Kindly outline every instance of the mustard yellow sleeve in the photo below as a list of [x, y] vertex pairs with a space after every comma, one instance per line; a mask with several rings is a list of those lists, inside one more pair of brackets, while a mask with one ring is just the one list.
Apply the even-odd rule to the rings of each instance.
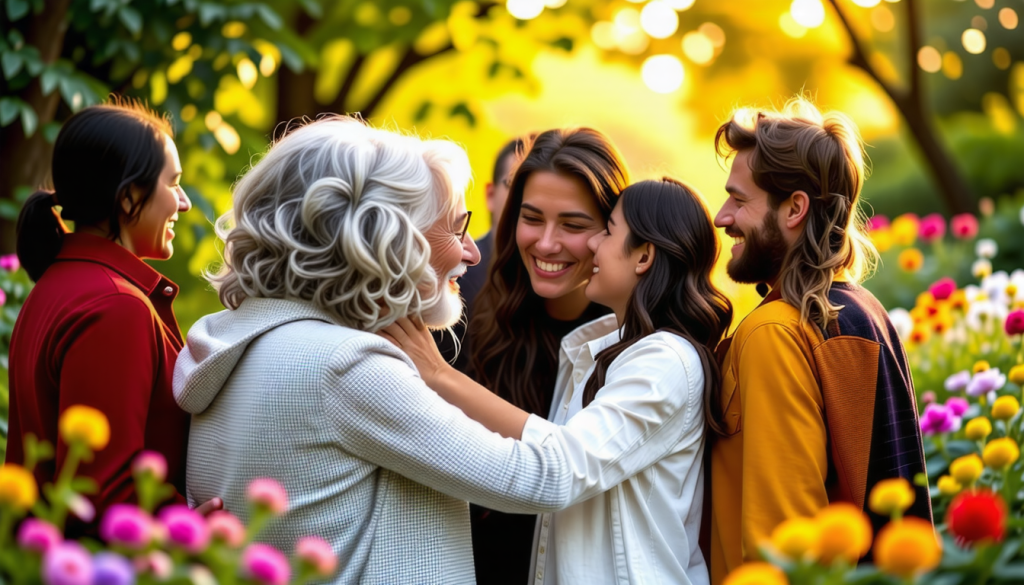
[[743, 471], [741, 525], [744, 560], [759, 558], [758, 546], [770, 537], [772, 530], [785, 519], [801, 516], [811, 516], [828, 504], [825, 483], [827, 472], [827, 437], [821, 393], [810, 360], [810, 351], [800, 333], [780, 323], [764, 323], [756, 327], [746, 338], [738, 356], [738, 383], [742, 395]]

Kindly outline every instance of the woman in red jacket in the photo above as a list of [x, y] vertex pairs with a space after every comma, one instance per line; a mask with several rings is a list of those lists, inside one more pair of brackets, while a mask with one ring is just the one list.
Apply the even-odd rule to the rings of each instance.
[[[80, 474], [94, 478], [100, 490], [92, 497], [99, 517], [109, 505], [135, 500], [130, 462], [143, 449], [161, 452], [168, 462], [168, 481], [177, 488], [176, 500], [183, 502], [189, 416], [176, 406], [171, 389], [173, 367], [183, 341], [171, 306], [179, 288], [142, 260], [168, 260], [173, 253], [174, 223], [192, 205], [180, 185], [181, 168], [169, 121], [132, 102], [117, 102], [83, 109], [66, 122], [56, 140], [52, 162], [53, 191], [39, 191], [28, 199], [18, 219], [17, 250], [21, 264], [36, 283], [18, 316], [10, 347], [10, 427], [7, 462], [22, 462], [24, 434], [31, 433], [56, 445], [56, 459], [39, 463], [34, 472], [39, 483], [54, 481], [66, 454], [66, 445], [58, 439], [58, 417], [67, 407], [81, 403], [101, 410], [111, 422], [110, 444], [80, 467]], [[74, 221], [75, 232], [70, 234], [61, 219]], [[203, 507], [218, 506], [217, 500]]]

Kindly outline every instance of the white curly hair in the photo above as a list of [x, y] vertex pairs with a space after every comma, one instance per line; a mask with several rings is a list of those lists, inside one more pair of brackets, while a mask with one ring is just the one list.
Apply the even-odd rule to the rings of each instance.
[[217, 220], [216, 233], [225, 243], [224, 262], [217, 272], [206, 274], [225, 306], [235, 310], [246, 297], [298, 299], [308, 301], [333, 314], [348, 327], [375, 332], [403, 316], [420, 316], [446, 300], [438, 282], [447, 275], [438, 275], [430, 265], [430, 248], [423, 233], [441, 217], [453, 217], [472, 176], [468, 158], [463, 148], [449, 141], [424, 139], [372, 127], [355, 118], [335, 116], [308, 123], [280, 139], [234, 186], [233, 209]]

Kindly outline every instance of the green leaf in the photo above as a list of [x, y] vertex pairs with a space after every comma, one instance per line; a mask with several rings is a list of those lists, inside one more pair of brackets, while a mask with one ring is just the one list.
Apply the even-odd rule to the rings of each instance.
[[551, 47], [562, 49], [567, 52], [572, 52], [574, 47], [574, 39], [567, 37], [563, 37], [551, 43]]
[[38, 117], [35, 111], [27, 104], [23, 103], [21, 109], [21, 115], [23, 130], [26, 137], [33, 135], [38, 125]]
[[17, 98], [9, 97], [0, 98], [0, 126], [7, 126], [16, 118], [20, 110], [21, 100]]
[[6, 0], [6, 8], [8, 19], [11, 21], [17, 21], [29, 12], [30, 6], [26, 0]]
[[198, 8], [200, 24], [205, 27], [214, 21], [218, 19], [222, 20], [225, 15], [225, 8], [221, 6], [211, 3], [204, 3], [199, 5], [199, 10]]
[[43, 95], [48, 95], [54, 91], [64, 73], [55, 67], [47, 67], [42, 73], [40, 80], [40, 83]]
[[453, 118], [460, 115], [465, 117], [470, 127], [475, 127], [476, 123], [476, 116], [469, 108], [466, 103], [462, 102], [456, 105], [449, 111], [449, 116]]
[[128, 6], [122, 6], [118, 12], [119, 19], [122, 23], [131, 33], [136, 38], [140, 35], [143, 24], [142, 15], [136, 10]]
[[997, 566], [992, 573], [994, 577], [1002, 579], [1008, 579], [1017, 582], [1024, 580], [1024, 563], [1012, 563], [1001, 566]]
[[54, 121], [46, 124], [43, 126], [42, 131], [44, 137], [48, 143], [53, 144], [62, 126], [59, 122]]
[[19, 73], [24, 63], [22, 56], [16, 52], [9, 51], [4, 53], [0, 58], [0, 68], [2, 68], [5, 78], [10, 79]]
[[16, 221], [20, 213], [20, 206], [9, 200], [0, 200], [0, 216], [11, 221]]
[[40, 53], [36, 47], [30, 46], [26, 46], [20, 52], [26, 68], [31, 75], [36, 76], [43, 70], [44, 66]]
[[414, 115], [414, 123], [421, 123], [428, 117], [432, 107], [432, 102], [429, 100], [425, 100], [417, 110]]
[[264, 22], [268, 26], [273, 30], [277, 30], [281, 28], [283, 24], [281, 17], [270, 7], [264, 4], [260, 4], [256, 6], [260, 17]]
[[323, 10], [320, 4], [315, 0], [300, 0], [301, 4], [309, 16], [315, 19], [320, 19], [323, 15]]

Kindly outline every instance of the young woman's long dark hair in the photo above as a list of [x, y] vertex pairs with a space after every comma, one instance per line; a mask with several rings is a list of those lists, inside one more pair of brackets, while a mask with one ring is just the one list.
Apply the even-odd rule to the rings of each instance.
[[[100, 225], [107, 230], [111, 239], [116, 240], [120, 234], [120, 220], [135, 221], [153, 192], [165, 162], [165, 135], [173, 138], [173, 130], [169, 122], [139, 103], [124, 99], [115, 99], [111, 103], [88, 107], [70, 117], [61, 129], [55, 142], [51, 172], [54, 191], [40, 190], [29, 197], [19, 215], [17, 226], [17, 253], [21, 264], [33, 281], [37, 281], [56, 258], [67, 230], [61, 219], [73, 221], [78, 225]], [[143, 193], [126, 212], [121, 204], [133, 185]], [[59, 205], [63, 209], [58, 217], [54, 207]]]
[[719, 255], [720, 247], [709, 211], [694, 189], [672, 179], [664, 178], [659, 181], [643, 181], [627, 187], [618, 198], [630, 233], [626, 242], [626, 253], [648, 243], [655, 247], [652, 266], [639, 280], [630, 297], [623, 319], [621, 340], [598, 353], [594, 372], [584, 387], [583, 406], [590, 403], [604, 383], [608, 367], [622, 352], [642, 338], [659, 331], [667, 331], [687, 339], [700, 355], [704, 373], [704, 408], [706, 423], [716, 434], [725, 434], [721, 419], [720, 376], [714, 350], [726, 333], [732, 321], [732, 306], [727, 297], [711, 283], [711, 273]]
[[530, 279], [516, 243], [516, 229], [527, 180], [532, 173], [546, 171], [578, 178], [591, 190], [605, 222], [609, 216], [619, 194], [629, 182], [628, 170], [620, 154], [607, 137], [592, 128], [550, 130], [540, 134], [525, 147], [526, 154], [514, 173], [507, 202], [496, 232], [495, 253], [486, 281], [476, 301], [469, 329], [472, 334], [470, 355], [472, 371], [478, 382], [522, 409], [547, 418], [546, 408], [553, 390], [558, 363], [559, 339], [537, 321], [545, 311], [543, 299], [533, 292]]

